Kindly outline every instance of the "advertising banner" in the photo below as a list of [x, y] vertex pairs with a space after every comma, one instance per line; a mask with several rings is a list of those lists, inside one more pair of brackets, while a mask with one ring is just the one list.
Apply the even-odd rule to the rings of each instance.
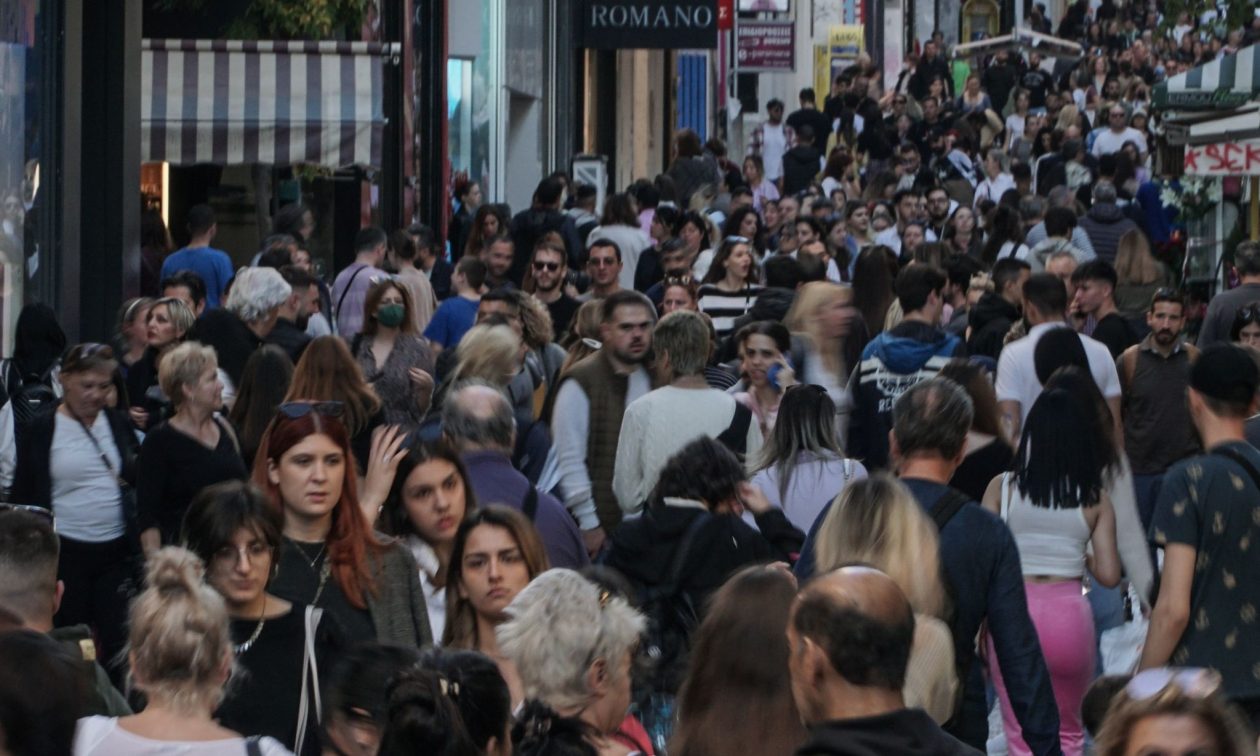
[[791, 72], [795, 70], [795, 47], [794, 43], [795, 23], [790, 21], [751, 21], [740, 23], [737, 30], [736, 51], [738, 69], [741, 73], [760, 72]]

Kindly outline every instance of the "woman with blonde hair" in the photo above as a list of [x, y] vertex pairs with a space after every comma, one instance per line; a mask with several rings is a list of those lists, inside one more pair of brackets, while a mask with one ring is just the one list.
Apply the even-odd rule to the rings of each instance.
[[344, 341], [337, 336], [325, 336], [313, 339], [295, 366], [292, 382], [283, 403], [307, 401], [312, 402], [336, 401], [345, 405], [341, 420], [350, 436], [354, 457], [362, 471], [367, 471], [373, 430], [385, 423], [381, 400], [365, 379], [361, 367], [354, 359]]
[[130, 416], [136, 427], [142, 430], [162, 419], [162, 414], [169, 408], [169, 398], [162, 395], [158, 383], [158, 364], [162, 355], [184, 341], [196, 321], [196, 317], [183, 300], [173, 297], [165, 297], [155, 301], [149, 309], [144, 320], [144, 328], [147, 340], [147, 348], [140, 359], [130, 365], [127, 371], [126, 387], [130, 405]]
[[156, 552], [148, 561], [147, 586], [130, 608], [128, 656], [132, 684], [147, 697], [147, 706], [141, 714], [119, 718], [93, 716], [80, 720], [75, 737], [75, 756], [107, 756], [119, 754], [180, 752], [192, 756], [215, 756], [226, 753], [258, 752], [266, 756], [290, 753], [273, 738], [247, 739], [215, 722], [214, 715], [234, 666], [229, 620], [223, 598], [203, 580], [205, 569], [201, 560], [187, 550], [172, 547]]
[[230, 424], [218, 414], [222, 406], [222, 384], [219, 379], [217, 358], [214, 349], [195, 342], [186, 342], [165, 353], [159, 367], [159, 379], [163, 392], [172, 399], [176, 412], [169, 420], [154, 427], [147, 433], [141, 447], [138, 468], [137, 501], [142, 544], [146, 553], [152, 553], [163, 545], [176, 543], [181, 523], [187, 508], [199, 491], [208, 486], [228, 480], [244, 480], [249, 476], [237, 438]]
[[803, 364], [792, 364], [798, 383], [821, 385], [835, 404], [838, 418], [843, 420], [838, 429], [840, 438], [846, 437], [847, 421], [852, 401], [846, 390], [847, 382], [852, 366], [856, 364], [864, 339], [861, 319], [854, 305], [854, 291], [852, 287], [826, 282], [810, 282], [801, 287], [783, 322], [799, 340], [792, 350], [792, 359]]
[[1139, 673], [1127, 682], [1123, 690], [1112, 699], [1096, 741], [1098, 756], [1131, 756], [1135, 754], [1171, 753], [1170, 742], [1194, 745], [1183, 752], [1219, 756], [1256, 756], [1256, 743], [1239, 711], [1222, 695], [1220, 674], [1212, 670], [1199, 668], [1152, 668]]
[[1166, 265], [1153, 257], [1148, 239], [1139, 229], [1132, 229], [1121, 236], [1117, 245], [1115, 265], [1118, 280], [1114, 295], [1117, 307], [1123, 317], [1132, 321], [1144, 320], [1145, 313], [1149, 310], [1154, 294], [1161, 288], [1171, 285], [1172, 277]]
[[907, 707], [921, 707], [940, 724], [952, 717], [959, 684], [956, 674], [952, 636], [943, 619], [947, 607], [941, 577], [937, 529], [905, 485], [892, 476], [882, 472], [849, 484], [839, 495], [820, 526], [815, 547], [818, 574], [849, 564], [865, 563], [888, 574], [903, 591], [916, 615], [915, 635], [903, 692]]

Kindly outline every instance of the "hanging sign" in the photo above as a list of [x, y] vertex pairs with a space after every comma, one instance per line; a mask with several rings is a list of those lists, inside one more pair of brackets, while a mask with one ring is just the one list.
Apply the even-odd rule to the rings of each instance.
[[580, 0], [576, 4], [578, 19], [579, 46], [591, 49], [670, 49], [675, 48], [716, 49], [719, 15], [717, 0]]

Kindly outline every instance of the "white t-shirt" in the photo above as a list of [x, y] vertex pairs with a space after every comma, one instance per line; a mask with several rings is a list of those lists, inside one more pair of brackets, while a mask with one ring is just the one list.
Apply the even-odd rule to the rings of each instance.
[[[83, 426], [73, 419], [57, 412], [50, 456], [51, 494], [58, 535], [78, 541], [103, 543], [124, 536], [125, 526], [119, 486], [115, 473], [121, 470], [121, 457], [114, 440], [109, 422], [104, 412], [98, 414], [90, 430], [96, 441], [95, 446]], [[113, 469], [108, 468], [101, 456], [103, 450]]]
[[[173, 756], [243, 756], [247, 753], [246, 739], [242, 737], [211, 741], [175, 741], [155, 740], [136, 735], [118, 727], [118, 718], [98, 716], [92, 716], [79, 719], [73, 746], [73, 756]], [[258, 742], [263, 756], [293, 756], [282, 744], [270, 737], [261, 737]]]
[[1148, 151], [1145, 137], [1136, 128], [1127, 127], [1118, 135], [1110, 128], [1102, 130], [1098, 133], [1093, 145], [1092, 154], [1098, 156], [1119, 152], [1125, 143], [1131, 141], [1136, 143], [1140, 152], [1145, 155]]
[[781, 178], [783, 170], [782, 158], [787, 148], [786, 136], [783, 123], [772, 124], [767, 121], [761, 125], [763, 137], [761, 151], [765, 172], [765, 178], [773, 182]]
[[[1032, 406], [1042, 391], [1042, 386], [1037, 377], [1034, 362], [1035, 346], [1045, 333], [1054, 328], [1067, 328], [1066, 323], [1044, 323], [1033, 327], [1026, 336], [1006, 346], [999, 356], [995, 388], [998, 401], [1016, 401], [1020, 403], [1021, 415], [1021, 425], [1026, 421]], [[1092, 376], [1106, 399], [1119, 398], [1122, 392], [1115, 363], [1107, 347], [1100, 342], [1085, 336], [1079, 336], [1087, 356]]]

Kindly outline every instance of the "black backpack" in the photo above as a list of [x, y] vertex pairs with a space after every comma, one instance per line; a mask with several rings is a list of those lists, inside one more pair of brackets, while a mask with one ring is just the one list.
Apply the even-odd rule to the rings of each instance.
[[57, 397], [52, 387], [52, 374], [58, 363], [54, 362], [41, 374], [22, 375], [13, 360], [5, 360], [3, 371], [3, 383], [7, 401], [12, 405], [15, 434], [19, 434], [29, 426], [35, 417], [57, 402]]

